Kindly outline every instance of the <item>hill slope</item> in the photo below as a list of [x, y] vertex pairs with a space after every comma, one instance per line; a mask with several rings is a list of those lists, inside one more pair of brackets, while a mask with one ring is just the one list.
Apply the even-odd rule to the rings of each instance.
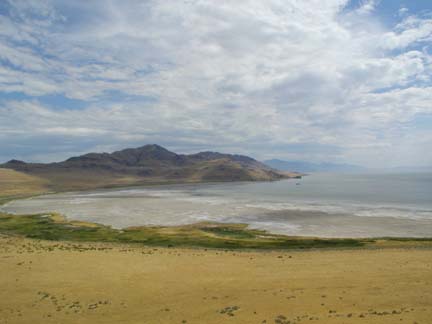
[[0, 168], [0, 205], [10, 200], [41, 194], [49, 191], [47, 186], [49, 182], [45, 180], [38, 177], [26, 174], [9, 169], [4, 169]]
[[291, 177], [298, 175], [278, 171], [247, 156], [226, 154], [214, 152], [203, 152], [189, 155], [177, 154], [157, 145], [147, 145], [137, 148], [131, 148], [111, 153], [92, 153], [70, 158], [62, 162], [45, 164], [35, 163], [27, 163], [22, 161], [12, 160], [0, 166], [6, 168], [34, 175], [50, 181], [52, 190], [76, 190], [106, 187], [158, 183], [197, 182], [214, 181], [268, 181]]

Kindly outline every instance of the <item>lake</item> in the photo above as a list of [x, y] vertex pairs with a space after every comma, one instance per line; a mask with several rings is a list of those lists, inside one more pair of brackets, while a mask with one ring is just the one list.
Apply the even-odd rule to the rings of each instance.
[[205, 221], [247, 223], [252, 228], [263, 229], [271, 232], [292, 235], [330, 237], [370, 237], [387, 236], [432, 237], [432, 174], [372, 174], [312, 174], [300, 179], [293, 179], [274, 182], [254, 182], [153, 186], [66, 193], [42, 196], [11, 202], [1, 207], [2, 211], [19, 214], [49, 212], [53, 211], [65, 214], [69, 219], [88, 221], [109, 225], [118, 228], [140, 225], [181, 225]]

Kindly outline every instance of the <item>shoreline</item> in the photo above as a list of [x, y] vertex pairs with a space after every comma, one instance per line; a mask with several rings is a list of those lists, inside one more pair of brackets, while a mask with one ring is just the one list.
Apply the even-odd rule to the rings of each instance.
[[291, 236], [276, 234], [261, 230], [249, 229], [247, 224], [221, 223], [204, 222], [180, 226], [139, 226], [120, 229], [116, 229], [100, 224], [88, 222], [69, 220], [57, 213], [48, 213], [28, 215], [16, 215], [0, 213], [0, 234], [13, 235], [34, 239], [62, 242], [73, 242], [88, 243], [92, 242], [109, 243], [124, 243], [152, 247], [182, 248], [187, 247], [196, 248], [242, 250], [283, 250], [348, 249], [406, 247], [432, 248], [432, 238], [392, 237], [360, 238], [329, 238], [301, 236]]
[[[0, 232], [21, 235], [28, 237], [35, 236], [42, 239], [59, 240], [69, 239], [82, 242], [86, 240], [93, 241], [129, 242], [157, 246], [189, 246], [209, 248], [262, 249], [287, 249], [300, 248], [304, 249], [340, 247], [356, 248], [380, 241], [390, 242], [403, 241], [405, 245], [409, 242], [427, 242], [432, 241], [432, 237], [411, 237], [407, 236], [391, 237], [376, 236], [372, 237], [321, 237], [317, 235], [290, 235], [274, 233], [269, 230], [255, 229], [246, 223], [224, 222], [197, 222], [185, 225], [155, 226], [127, 226], [123, 228], [113, 228], [109, 226], [92, 222], [75, 220], [56, 213], [49, 212], [44, 214], [50, 216], [41, 222], [41, 214], [25, 215], [0, 213]], [[0, 205], [16, 200], [68, 192], [85, 192], [91, 190], [108, 190], [126, 188], [184, 185], [193, 185], [198, 183], [166, 183], [126, 186], [111, 186], [107, 188], [67, 191], [52, 191], [45, 187], [46, 183], [38, 183], [34, 177], [18, 174], [2, 169], [3, 174], [6, 178], [6, 182], [0, 182], [7, 192], [0, 190]], [[8, 174], [12, 182], [11, 190], [7, 191], [8, 186]], [[24, 183], [22, 179], [16, 184], [12, 181], [20, 177], [24, 177]], [[222, 182], [207, 182], [199, 184], [219, 184]], [[34, 185], [35, 181], [39, 186]], [[14, 193], [13, 197], [10, 192]]]
[[[70, 222], [94, 223], [120, 231], [131, 228], [173, 228], [197, 226], [201, 223], [215, 223], [221, 226], [230, 226], [238, 224], [245, 226], [251, 231], [262, 231], [269, 235], [277, 235], [285, 237], [298, 237], [308, 239], [350, 239], [361, 240], [389, 238], [398, 239], [427, 239], [432, 238], [429, 234], [432, 230], [431, 223], [428, 219], [415, 219], [399, 217], [381, 216], [360, 216], [343, 213], [332, 213], [325, 211], [290, 210], [258, 211], [266, 214], [262, 221], [258, 214], [254, 216], [250, 215], [246, 217], [240, 215], [236, 217], [227, 217], [219, 219], [210, 217], [206, 219], [192, 218], [179, 219], [171, 212], [177, 208], [182, 208], [183, 205], [172, 205], [168, 211], [167, 217], [162, 216], [147, 218], [141, 223], [135, 214], [127, 215], [127, 207], [124, 214], [120, 214], [116, 217], [112, 216], [106, 219], [97, 213], [91, 217], [80, 217], [79, 213], [74, 217], [68, 209], [51, 212], [56, 209], [54, 205], [53, 209], [36, 207], [32, 210], [24, 204], [24, 208], [5, 208], [0, 207], [0, 213], [15, 215], [36, 215], [41, 213], [50, 214], [62, 214], [65, 219]], [[8, 204], [20, 200], [51, 196], [57, 194], [68, 194], [61, 192], [52, 192], [43, 194], [22, 196], [2, 202]], [[110, 190], [132, 190], [136, 187], [129, 187], [101, 189], [93, 191], [110, 195]], [[279, 229], [277, 224], [285, 223], [292, 225], [292, 229]], [[81, 195], [82, 191], [73, 191], [69, 194]], [[152, 204], [160, 204], [165, 202], [153, 200]], [[321, 225], [321, 230], [315, 229], [317, 224]], [[172, 184], [161, 187], [172, 188]], [[217, 183], [205, 183], [209, 185], [217, 185]], [[130, 198], [140, 198], [140, 196], [134, 196]], [[139, 186], [143, 188], [151, 188], [146, 186]], [[76, 208], [72, 204], [69, 208]], [[181, 187], [186, 184], [177, 184]], [[333, 227], [336, 224], [338, 228]], [[398, 234], [402, 233], [407, 235]]]

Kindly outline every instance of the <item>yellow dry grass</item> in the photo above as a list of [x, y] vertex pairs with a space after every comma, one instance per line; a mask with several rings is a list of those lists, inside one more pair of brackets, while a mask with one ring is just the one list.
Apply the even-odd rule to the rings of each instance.
[[78, 244], [62, 242], [46, 242], [5, 236], [0, 238], [0, 323], [230, 323], [368, 323], [407, 323], [429, 324], [432, 318], [432, 249], [347, 250], [296, 252], [237, 252], [216, 250], [152, 248], [102, 244]]
[[40, 194], [44, 193], [48, 191], [48, 181], [44, 179], [34, 176], [19, 172], [9, 169], [0, 169], [0, 199], [11, 199], [23, 197]]

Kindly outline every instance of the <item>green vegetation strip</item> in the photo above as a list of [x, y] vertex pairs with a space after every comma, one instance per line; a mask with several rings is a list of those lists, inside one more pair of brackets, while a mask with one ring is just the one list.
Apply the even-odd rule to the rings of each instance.
[[0, 233], [18, 235], [37, 239], [88, 242], [108, 242], [137, 243], [150, 246], [223, 248], [228, 249], [295, 249], [360, 247], [371, 241], [354, 239], [334, 239], [298, 238], [271, 234], [264, 231], [247, 229], [245, 224], [226, 224], [204, 223], [186, 226], [168, 227], [136, 227], [120, 230], [97, 224], [88, 224], [64, 220], [55, 215], [18, 215], [0, 214]]

